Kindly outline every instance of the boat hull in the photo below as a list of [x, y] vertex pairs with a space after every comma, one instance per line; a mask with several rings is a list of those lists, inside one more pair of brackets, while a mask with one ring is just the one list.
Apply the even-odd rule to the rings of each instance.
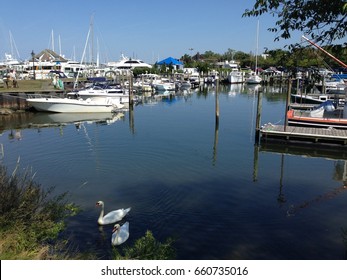
[[260, 76], [256, 75], [254, 75], [250, 76], [250, 77], [246, 79], [246, 83], [249, 84], [258, 84], [262, 83], [262, 78]]
[[102, 102], [96, 102], [90, 99], [88, 100], [82, 100], [63, 98], [28, 98], [27, 101], [29, 105], [33, 107], [38, 111], [52, 112], [59, 113], [97, 113], [95, 112], [101, 113], [112, 112], [123, 107], [119, 104], [113, 103], [111, 99], [106, 99]]
[[170, 83], [165, 83], [167, 84], [155, 84], [154, 87], [156, 91], [174, 91], [175, 89], [175, 85]]
[[306, 113], [299, 114], [295, 110], [291, 109], [287, 113], [288, 124], [293, 125], [309, 126], [316, 127], [334, 128], [343, 129], [347, 129], [347, 119], [342, 117], [340, 118], [318, 117], [312, 116], [309, 114], [304, 114]]
[[230, 84], [243, 83], [245, 82], [243, 74], [240, 72], [231, 72], [227, 77], [228, 81]]
[[327, 101], [328, 100], [332, 100], [330, 101], [336, 102], [341, 105], [345, 103], [345, 96], [341, 94], [341, 95], [332, 94], [318, 95], [307, 95], [295, 94], [291, 94], [291, 101], [294, 103], [314, 104], [322, 104], [322, 103]]

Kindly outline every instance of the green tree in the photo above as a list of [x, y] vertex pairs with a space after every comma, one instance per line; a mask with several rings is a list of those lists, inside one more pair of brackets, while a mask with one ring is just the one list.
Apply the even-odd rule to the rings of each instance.
[[281, 38], [287, 39], [290, 38], [293, 31], [299, 31], [307, 35], [312, 39], [321, 44], [323, 43], [330, 44], [335, 40], [344, 38], [347, 31], [347, 5], [346, 0], [326, 0], [322, 1], [306, 0], [256, 0], [252, 9], [246, 9], [242, 17], [256, 17], [268, 13], [275, 17], [277, 17], [276, 26], [269, 29], [272, 32], [276, 33], [275, 41]]

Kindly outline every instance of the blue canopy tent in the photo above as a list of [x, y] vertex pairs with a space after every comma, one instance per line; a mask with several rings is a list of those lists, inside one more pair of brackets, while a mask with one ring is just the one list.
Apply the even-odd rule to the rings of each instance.
[[158, 65], [167, 65], [167, 66], [171, 65], [176, 67], [179, 68], [183, 67], [183, 63], [180, 61], [172, 57], [169, 57], [156, 63]]

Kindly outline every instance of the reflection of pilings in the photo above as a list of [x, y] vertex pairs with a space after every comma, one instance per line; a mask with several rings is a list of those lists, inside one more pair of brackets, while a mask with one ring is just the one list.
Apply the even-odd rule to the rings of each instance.
[[215, 130], [214, 144], [213, 149], [213, 165], [215, 165], [217, 160], [217, 152], [218, 140], [219, 126], [217, 122], [216, 121]]
[[218, 141], [219, 123], [219, 101], [218, 86], [219, 86], [217, 81], [216, 87], [215, 104], [215, 129], [213, 153], [213, 165], [215, 165], [217, 158], [217, 151]]
[[344, 185], [322, 195], [320, 195], [311, 200], [302, 202], [301, 204], [297, 205], [291, 205], [290, 209], [288, 209], [287, 214], [289, 216], [293, 215], [298, 212], [298, 211], [307, 207], [313, 204], [314, 203], [323, 202], [321, 201], [329, 200], [336, 196], [342, 192], [347, 190], [347, 186]]
[[134, 117], [134, 110], [133, 106], [130, 106], [129, 109], [129, 127], [132, 134], [136, 133], [135, 132]]
[[217, 80], [216, 88], [216, 92], [215, 105], [215, 118], [216, 126], [220, 125], [219, 124], [219, 98], [218, 94], [219, 90], [219, 85]]
[[279, 194], [277, 200], [280, 204], [285, 203], [286, 201], [285, 196], [284, 196], [282, 191], [283, 189], [283, 183], [284, 167], [284, 156], [282, 153], [281, 158], [281, 166], [280, 181], [280, 185]]
[[255, 143], [254, 148], [254, 157], [253, 174], [253, 182], [257, 181], [258, 173], [258, 167], [259, 151], [259, 147], [258, 143]]

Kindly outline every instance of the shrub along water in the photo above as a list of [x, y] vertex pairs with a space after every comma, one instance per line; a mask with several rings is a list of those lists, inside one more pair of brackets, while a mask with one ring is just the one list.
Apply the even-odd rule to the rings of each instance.
[[75, 205], [66, 201], [67, 192], [56, 197], [52, 195], [53, 188], [45, 190], [37, 183], [33, 181], [33, 176], [31, 171], [27, 170], [22, 174], [17, 174], [18, 166], [12, 174], [8, 175], [6, 167], [0, 165], [0, 172], [0, 259], [43, 259], [62, 258], [62, 256], [55, 255], [55, 246], [58, 235], [65, 227], [65, 218], [74, 215], [78, 210]]
[[113, 249], [113, 259], [118, 260], [171, 260], [175, 259], [176, 252], [173, 247], [174, 239], [169, 237], [163, 244], [155, 239], [151, 231], [148, 230], [144, 236], [136, 240], [133, 246], [126, 246], [119, 249], [115, 247]]

